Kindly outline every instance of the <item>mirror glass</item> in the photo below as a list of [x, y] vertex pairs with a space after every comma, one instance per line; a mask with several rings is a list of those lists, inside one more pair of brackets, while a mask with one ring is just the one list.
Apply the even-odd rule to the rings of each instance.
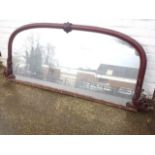
[[73, 31], [69, 33], [64, 32], [63, 30], [53, 29], [39, 28], [41, 29], [33, 29], [24, 31], [18, 34], [14, 39], [12, 52], [13, 56], [13, 71], [16, 79], [54, 88], [56, 88], [98, 99], [110, 102], [117, 104], [124, 105], [131, 100], [134, 94], [135, 85], [137, 81], [137, 76], [140, 62], [139, 57], [136, 50], [130, 45], [126, 42], [114, 37], [107, 35], [100, 34], [91, 32], [79, 31]]

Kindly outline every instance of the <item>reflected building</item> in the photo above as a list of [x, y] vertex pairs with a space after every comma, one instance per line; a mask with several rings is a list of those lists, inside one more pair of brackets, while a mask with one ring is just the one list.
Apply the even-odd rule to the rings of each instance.
[[137, 80], [138, 70], [137, 68], [127, 67], [121, 66], [117, 66], [105, 64], [100, 64], [97, 70], [95, 72], [94, 70], [90, 71], [82, 69], [82, 71], [78, 72], [76, 79], [76, 87], [78, 87], [86, 89], [91, 89], [89, 90], [100, 92], [109, 94], [117, 96], [128, 97], [130, 98], [134, 93], [134, 91], [135, 85]]

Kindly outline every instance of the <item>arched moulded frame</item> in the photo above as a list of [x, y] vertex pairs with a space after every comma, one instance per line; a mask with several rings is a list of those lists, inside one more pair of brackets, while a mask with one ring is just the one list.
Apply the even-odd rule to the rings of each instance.
[[[97, 27], [93, 26], [77, 25], [69, 23], [60, 24], [58, 23], [31, 23], [33, 24], [28, 24], [20, 27], [15, 30], [11, 35], [9, 39], [8, 46], [8, 51], [7, 66], [5, 70], [5, 75], [7, 78], [17, 82], [21, 82], [25, 84], [27, 84], [48, 90], [50, 90], [69, 95], [78, 97], [97, 102], [115, 106], [116, 107], [123, 108], [121, 109], [135, 110], [137, 111], [140, 107], [142, 103], [140, 101], [140, 95], [141, 95], [144, 78], [146, 67], [147, 61], [144, 49], [143, 48], [140, 43], [139, 44], [136, 40], [125, 34], [117, 31], [105, 28]], [[113, 103], [109, 103], [106, 101], [95, 99], [92, 97], [90, 97], [83, 95], [71, 92], [69, 92], [65, 90], [58, 90], [58, 89], [40, 85], [38, 84], [34, 84], [29, 82], [16, 80], [16, 79], [13, 73], [12, 58], [12, 48], [13, 42], [15, 38], [20, 32], [31, 29], [36, 29], [38, 28], [42, 28], [57, 29], [61, 29], [68, 33], [73, 30], [80, 31], [84, 31], [96, 33], [104, 34], [112, 36], [120, 39], [127, 42], [128, 43], [133, 47], [135, 48], [137, 52], [140, 59], [140, 65], [138, 73], [137, 80], [135, 88], [134, 95], [132, 99], [132, 103], [127, 105], [126, 107], [121, 105], [117, 105]]]

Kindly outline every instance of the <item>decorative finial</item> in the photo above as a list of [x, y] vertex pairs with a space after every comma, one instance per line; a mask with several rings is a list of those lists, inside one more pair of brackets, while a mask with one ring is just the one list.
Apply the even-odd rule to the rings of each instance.
[[72, 31], [72, 24], [68, 22], [66, 23], [64, 23], [64, 28], [63, 28], [66, 33], [70, 33], [68, 32]]

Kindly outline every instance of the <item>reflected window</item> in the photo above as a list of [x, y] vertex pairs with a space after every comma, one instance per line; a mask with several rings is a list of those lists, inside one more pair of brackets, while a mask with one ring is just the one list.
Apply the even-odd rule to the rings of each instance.
[[113, 70], [109, 69], [108, 69], [106, 73], [106, 75], [112, 76], [111, 75], [113, 74]]

